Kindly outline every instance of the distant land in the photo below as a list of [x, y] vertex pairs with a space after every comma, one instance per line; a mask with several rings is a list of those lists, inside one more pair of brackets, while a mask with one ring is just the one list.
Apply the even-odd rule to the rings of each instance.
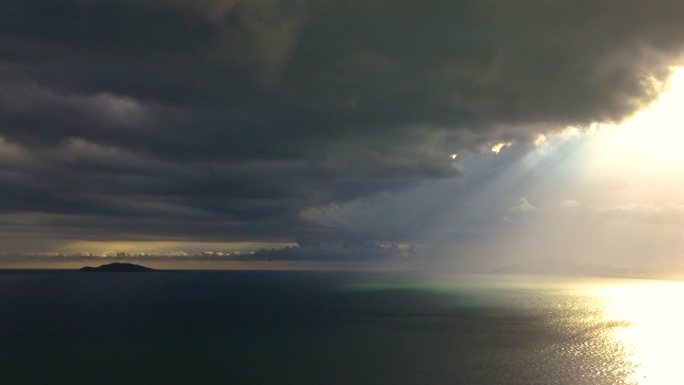
[[102, 265], [98, 267], [92, 267], [86, 266], [78, 270], [84, 272], [156, 272], [156, 270], [139, 265], [128, 263], [113, 263], [109, 264]]
[[646, 268], [618, 268], [608, 265], [587, 263], [589, 264], [578, 264], [570, 261], [558, 260], [540, 260], [514, 264], [496, 269], [488, 272], [494, 274], [529, 275], [584, 276], [626, 278], [651, 279], [684, 280], [684, 268], [680, 267]]

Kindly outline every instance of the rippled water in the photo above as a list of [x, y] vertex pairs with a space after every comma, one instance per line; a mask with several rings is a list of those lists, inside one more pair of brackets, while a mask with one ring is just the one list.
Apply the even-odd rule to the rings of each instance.
[[0, 383], [15, 384], [405, 384], [681, 384], [684, 313], [678, 305], [684, 291], [681, 283], [629, 280], [359, 273], [269, 272], [197, 272], [146, 274], [85, 274], [69, 272], [0, 272]]

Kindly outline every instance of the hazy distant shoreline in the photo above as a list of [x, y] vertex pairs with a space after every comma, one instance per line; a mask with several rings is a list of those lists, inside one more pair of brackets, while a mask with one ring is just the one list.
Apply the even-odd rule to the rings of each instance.
[[[580, 264], [569, 261], [559, 260], [539, 260], [513, 264], [486, 271], [451, 272], [439, 271], [416, 271], [399, 269], [386, 272], [429, 274], [482, 275], [525, 276], [553, 276], [619, 278], [665, 280], [684, 280], [684, 267], [630, 268], [622, 268], [601, 264]], [[74, 268], [32, 268], [28, 267], [14, 268], [0, 267], [0, 271], [29, 271], [38, 272], [42, 271], [103, 272], [109, 271], [126, 272], [138, 272], [142, 271], [157, 272], [205, 272], [228, 271], [247, 271], [300, 272], [309, 271], [332, 272], [378, 272], [370, 267], [357, 266], [353, 268], [341, 266], [337, 268], [323, 263], [319, 267], [312, 263], [305, 266], [290, 266], [286, 268], [279, 268], [275, 266], [271, 269], [266, 269], [261, 265], [255, 265], [253, 270], [243, 264], [236, 268], [229, 266], [222, 268], [197, 268], [193, 269], [183, 268], [149, 268], [138, 264], [114, 262], [96, 267], [83, 266]]]
[[578, 264], [573, 262], [560, 260], [540, 260], [514, 264], [495, 269], [488, 272], [492, 274], [513, 275], [539, 275], [562, 276], [587, 276], [613, 278], [651, 279], [672, 280], [684, 280], [684, 267], [637, 268], [619, 268], [608, 265], [600, 264]]

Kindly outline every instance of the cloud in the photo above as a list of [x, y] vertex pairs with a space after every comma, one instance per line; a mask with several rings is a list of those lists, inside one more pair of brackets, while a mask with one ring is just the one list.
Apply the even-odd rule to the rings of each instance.
[[415, 239], [434, 231], [433, 227], [438, 219], [438, 214], [449, 201], [449, 193], [455, 191], [452, 184], [446, 181], [439, 184], [423, 184], [394, 193], [386, 192], [341, 203], [334, 202], [323, 206], [313, 206], [301, 211], [299, 216], [305, 221], [328, 229], [343, 237], [353, 237], [369, 240], [397, 241], [402, 239], [407, 240]]
[[[46, 7], [46, 1], [33, 0], [13, 4], [20, 16], [8, 14], [4, 30], [10, 41], [42, 42], [31, 27], [56, 28], [43, 42], [59, 48], [30, 47], [32, 54], [58, 68], [54, 77], [29, 59], [11, 57], [15, 71], [47, 88], [78, 88], [82, 94], [108, 94], [138, 100], [168, 101], [187, 98], [182, 105], [204, 103], [202, 120], [190, 123], [208, 151], [219, 152], [209, 144], [217, 139], [229, 147], [233, 141], [249, 145], [241, 156], [314, 156], [307, 149], [333, 142], [362, 143], [361, 152], [391, 137], [390, 152], [398, 153], [417, 138], [449, 131], [454, 147], [537, 139], [539, 131], [625, 118], [657, 95], [657, 81], [668, 77], [668, 67], [680, 56], [683, 38], [675, 16], [683, 11], [677, 0], [624, 4], [614, 1], [562, 3], [532, 2], [524, 10], [502, 1], [423, 2], [419, 5], [409, 1], [332, 2], [238, 1], [66, 1], [51, 2], [61, 20], [38, 11]], [[249, 81], [253, 65], [278, 74], [276, 82], [265, 89], [260, 81]], [[188, 147], [182, 140], [187, 125], [168, 129], [169, 141], [179, 148]], [[283, 139], [296, 148], [289, 154], [276, 150]], [[249, 131], [270, 139], [262, 150]], [[220, 105], [215, 117], [207, 110]], [[211, 59], [221, 55], [220, 65]]]
[[[427, 237], [461, 237], [498, 231], [491, 218], [504, 217], [519, 195], [525, 197], [516, 210], [529, 213], [535, 205], [548, 207], [542, 196], [520, 191], [535, 178], [552, 178], [528, 172], [529, 165], [551, 168], [538, 153], [523, 154], [520, 143], [530, 143], [572, 125], [582, 128], [596, 122], [620, 121], [654, 100], [684, 50], [683, 3], [677, 0], [552, 2], [536, 0], [521, 5], [502, 0], [415, 1], [197, 0], [9, 0], [0, 16], [0, 191], [0, 212], [9, 221], [24, 212], [42, 219], [32, 228], [6, 223], [6, 229], [57, 237], [227, 239], [257, 240], [317, 238], [408, 240]], [[512, 144], [484, 161], [491, 168], [468, 163], [467, 150], [490, 149], [499, 143]], [[485, 173], [464, 183], [451, 180], [476, 169]], [[472, 185], [486, 192], [479, 198]]]
[[559, 205], [563, 208], [570, 209], [576, 208], [581, 206], [581, 204], [575, 200], [570, 199], [569, 200], [565, 200]]
[[218, 251], [190, 252], [179, 250], [164, 252], [132, 252], [110, 251], [95, 253], [87, 251], [73, 252], [0, 252], [0, 263], [23, 262], [74, 262], [109, 263], [117, 261], [138, 262], [194, 262], [198, 261], [209, 262], [257, 262], [261, 261], [288, 262], [372, 262], [407, 261], [414, 257], [416, 248], [411, 245], [407, 246], [392, 244], [377, 244], [373, 243], [357, 244], [350, 244], [342, 242], [330, 244], [321, 244], [306, 246], [285, 247], [280, 249], [263, 249], [247, 252], [231, 250], [227, 251]]
[[526, 213], [537, 210], [537, 208], [530, 204], [528, 201], [525, 197], [521, 197], [519, 200], [519, 204], [510, 208], [509, 209], [510, 212], [515, 213]]
[[92, 95], [80, 95], [58, 94], [48, 89], [42, 88], [34, 84], [25, 84], [12, 87], [5, 87], [0, 94], [1, 107], [0, 112], [6, 116], [29, 115], [39, 113], [45, 114], [51, 119], [65, 119], [67, 114], [77, 118], [86, 119], [92, 123], [102, 123], [117, 127], [142, 126], [150, 124], [150, 115], [146, 108], [131, 97], [120, 97], [107, 93]]

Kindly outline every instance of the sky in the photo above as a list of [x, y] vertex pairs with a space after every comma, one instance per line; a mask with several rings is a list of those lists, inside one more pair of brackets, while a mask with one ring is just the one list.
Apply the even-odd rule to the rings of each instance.
[[0, 7], [0, 266], [69, 266], [95, 261], [119, 259], [190, 266], [307, 266], [311, 264], [481, 271], [516, 262], [549, 259], [630, 267], [684, 265], [684, 151], [679, 150], [684, 141], [684, 31], [681, 27], [684, 5], [680, 0], [452, 0], [76, 0], [5, 0]]

